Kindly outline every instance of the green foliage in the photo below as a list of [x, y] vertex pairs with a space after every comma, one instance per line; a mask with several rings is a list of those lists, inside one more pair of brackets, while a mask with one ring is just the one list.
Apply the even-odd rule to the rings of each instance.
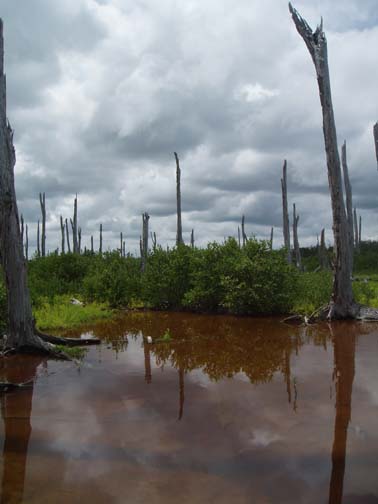
[[38, 308], [34, 308], [34, 315], [36, 319], [37, 327], [42, 330], [60, 328], [68, 328], [82, 324], [102, 319], [112, 317], [112, 311], [103, 304], [93, 303], [83, 306], [71, 305], [69, 296], [56, 296], [53, 300], [49, 301], [46, 299], [39, 304]]
[[329, 271], [317, 271], [319, 272], [303, 273], [298, 277], [298, 295], [294, 303], [292, 311], [296, 313], [309, 314], [313, 313], [319, 307], [326, 304], [330, 301], [332, 290], [332, 273]]

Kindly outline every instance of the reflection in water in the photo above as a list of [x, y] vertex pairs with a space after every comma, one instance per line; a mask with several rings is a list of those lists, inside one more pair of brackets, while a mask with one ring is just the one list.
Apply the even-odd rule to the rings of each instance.
[[[336, 412], [334, 432], [334, 439], [332, 451], [332, 471], [330, 483], [329, 500], [329, 504], [341, 504], [343, 495], [343, 486], [345, 470], [346, 453], [347, 435], [348, 427], [351, 417], [351, 408], [352, 390], [355, 371], [355, 336], [354, 331], [348, 330], [346, 324], [340, 324], [334, 331], [334, 375], [336, 378]], [[330, 324], [330, 329], [332, 333], [332, 327]]]
[[178, 420], [181, 420], [183, 416], [184, 404], [185, 395], [184, 394], [184, 370], [180, 367], [178, 372], [179, 378], [179, 411]]
[[148, 385], [152, 382], [151, 361], [150, 352], [150, 346], [145, 340], [143, 345], [144, 349], [144, 356], [145, 376], [145, 380]]
[[4, 431], [5, 437], [3, 445], [3, 471], [1, 487], [1, 504], [11, 503], [16, 504], [23, 502], [23, 497], [29, 439], [32, 431], [31, 422], [32, 401], [34, 386], [33, 382], [35, 378], [37, 368], [41, 361], [41, 359], [32, 356], [23, 358], [22, 365], [17, 366], [9, 365], [12, 358], [3, 360], [2, 376], [2, 380], [17, 383], [31, 381], [31, 385], [20, 390], [2, 395], [1, 400], [1, 414], [4, 424]]

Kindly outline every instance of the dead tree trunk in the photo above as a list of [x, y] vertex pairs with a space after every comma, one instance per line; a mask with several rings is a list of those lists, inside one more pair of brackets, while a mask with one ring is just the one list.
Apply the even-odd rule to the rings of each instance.
[[359, 250], [361, 246], [362, 226], [362, 218], [360, 214], [359, 219], [359, 227], [358, 236]]
[[150, 217], [147, 212], [146, 212], [142, 214], [142, 225], [143, 223], [142, 230], [141, 252], [141, 269], [144, 273], [147, 262], [148, 252], [148, 239], [149, 233], [148, 229], [149, 225], [149, 221]]
[[61, 217], [60, 215], [60, 219], [61, 237], [61, 254], [65, 254], [65, 226], [62, 215]]
[[21, 231], [20, 229], [21, 235], [21, 239], [22, 247], [23, 249], [24, 241], [24, 221], [22, 213], [21, 215]]
[[124, 239], [123, 244], [123, 256], [125, 259], [126, 255], [126, 244]]
[[68, 253], [71, 253], [71, 249], [69, 236], [69, 232], [68, 221], [66, 217], [65, 222], [66, 235], [67, 245], [67, 249]]
[[274, 228], [272, 227], [271, 226], [270, 242], [270, 250], [273, 250], [273, 240]]
[[240, 232], [240, 228], [238, 225], [238, 240], [239, 250], [241, 247], [241, 237]]
[[377, 163], [377, 170], [378, 168], [378, 122], [374, 124], [373, 131], [375, 146], [376, 157]]
[[157, 246], [157, 242], [156, 233], [154, 232], [152, 233], [151, 231], [151, 238], [153, 250], [155, 253]]
[[102, 255], [103, 244], [102, 231], [103, 233], [102, 222], [100, 225], [100, 231], [99, 235], [100, 233], [99, 240], [99, 254]]
[[353, 273], [353, 263], [354, 237], [353, 233], [355, 228], [353, 223], [354, 221], [353, 213], [352, 192], [349, 176], [349, 172], [347, 163], [346, 144], [345, 140], [342, 146], [342, 162], [344, 181], [346, 200], [346, 207], [347, 217], [348, 231], [350, 251], [350, 272]]
[[77, 252], [80, 256], [81, 252], [81, 242], [82, 232], [81, 227], [78, 227], [78, 248]]
[[41, 249], [42, 257], [45, 257], [46, 253], [46, 208], [45, 197], [45, 193], [41, 194], [40, 192], [39, 195], [41, 209], [42, 219], [42, 226], [41, 245]]
[[281, 179], [282, 198], [283, 212], [283, 228], [284, 246], [287, 252], [287, 261], [290, 265], [292, 261], [290, 245], [290, 228], [288, 208], [287, 189], [287, 162], [288, 161], [284, 160], [283, 171], [283, 176]]
[[40, 222], [38, 219], [37, 230], [37, 257], [39, 257], [41, 256], [40, 245]]
[[294, 203], [293, 205], [293, 233], [294, 251], [295, 255], [296, 265], [299, 270], [302, 270], [301, 256], [298, 237], [298, 227], [299, 217], [296, 213], [296, 207]]
[[183, 244], [182, 228], [181, 209], [181, 173], [178, 155], [174, 152], [176, 163], [176, 190], [177, 212], [177, 226], [176, 245]]
[[91, 235], [91, 254], [94, 254], [94, 246], [93, 235]]
[[191, 237], [190, 241], [191, 245], [191, 248], [194, 248], [195, 243], [194, 236], [194, 229], [192, 229], [191, 232]]
[[356, 252], [358, 253], [359, 251], [359, 240], [358, 227], [357, 212], [355, 207], [354, 210], [353, 214], [354, 222], [354, 247]]
[[242, 215], [241, 229], [242, 239], [242, 243], [243, 249], [245, 246], [247, 241], [247, 236], [245, 232], [245, 217], [246, 216]]
[[343, 197], [342, 178], [335, 123], [332, 102], [328, 62], [326, 38], [321, 24], [314, 33], [306, 22], [293, 7], [289, 4], [290, 11], [297, 30], [303, 39], [311, 55], [316, 71], [323, 118], [323, 129], [327, 162], [329, 185], [331, 196], [333, 219], [334, 245], [334, 273], [333, 290], [328, 315], [328, 319], [355, 317], [358, 311], [358, 305], [354, 302], [351, 279], [350, 258], [351, 254], [347, 221]]
[[79, 253], [78, 236], [77, 214], [77, 194], [74, 199], [74, 210], [73, 219], [70, 219], [72, 230], [73, 251], [73, 253]]
[[29, 253], [28, 249], [29, 245], [28, 238], [28, 224], [26, 224], [25, 229], [25, 257], [27, 262], [29, 258]]

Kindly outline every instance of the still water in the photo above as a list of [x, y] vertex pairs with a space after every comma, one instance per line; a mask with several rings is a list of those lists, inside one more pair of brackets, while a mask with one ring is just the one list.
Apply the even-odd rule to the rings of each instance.
[[[277, 319], [238, 318], [156, 313], [133, 313], [115, 320], [80, 330], [103, 338], [100, 346], [90, 348], [82, 364], [49, 361], [36, 357], [9, 357], [1, 362], [0, 381], [24, 382], [33, 379], [33, 385], [24, 390], [1, 395], [0, 450], [1, 503], [191, 503], [314, 503], [378, 504], [378, 324], [338, 323], [307, 328], [286, 326]], [[148, 344], [145, 337], [161, 338], [168, 328], [172, 337], [170, 342]]]

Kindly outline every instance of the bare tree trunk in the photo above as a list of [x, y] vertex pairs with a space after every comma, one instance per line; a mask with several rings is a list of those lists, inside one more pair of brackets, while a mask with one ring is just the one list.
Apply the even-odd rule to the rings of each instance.
[[353, 215], [354, 221], [354, 246], [357, 253], [359, 252], [359, 240], [358, 227], [357, 212], [355, 207], [354, 209]]
[[93, 235], [91, 235], [91, 254], [94, 254], [94, 246]]
[[176, 246], [183, 243], [182, 229], [181, 208], [181, 173], [178, 156], [176, 152], [174, 152], [176, 163], [176, 189], [177, 211], [177, 225]]
[[102, 255], [103, 242], [102, 233], [103, 229], [102, 226], [102, 222], [100, 225], [100, 230], [99, 247], [99, 254]]
[[345, 140], [342, 146], [342, 162], [344, 181], [345, 190], [346, 198], [346, 207], [348, 228], [350, 248], [350, 268], [351, 274], [353, 271], [353, 266], [354, 234], [354, 224], [352, 196], [352, 191], [349, 176], [349, 172], [347, 163], [346, 144]]
[[74, 210], [73, 219], [70, 219], [72, 230], [73, 251], [73, 253], [79, 253], [78, 239], [78, 235], [77, 214], [77, 194], [74, 199]]
[[42, 219], [42, 228], [41, 243], [41, 247], [42, 257], [45, 257], [46, 253], [46, 208], [45, 197], [45, 193], [41, 194], [40, 192], [39, 195], [41, 209]]
[[238, 243], [240, 249], [241, 247], [241, 239], [240, 228], [238, 225]]
[[61, 254], [65, 254], [65, 227], [64, 223], [63, 218], [64, 217], [60, 216], [60, 220], [61, 236]]
[[21, 231], [20, 229], [21, 235], [21, 239], [22, 247], [23, 249], [24, 239], [24, 221], [22, 213], [21, 215]]
[[153, 249], [154, 253], [156, 251], [157, 243], [156, 233], [154, 232], [152, 233], [151, 231], [151, 237]]
[[124, 239], [123, 244], [123, 256], [125, 259], [126, 255], [126, 244]]
[[25, 256], [27, 263], [29, 258], [29, 253], [28, 249], [29, 245], [28, 238], [28, 226], [26, 223], [25, 232]]
[[334, 264], [334, 273], [333, 290], [328, 315], [328, 319], [355, 317], [359, 308], [354, 300], [351, 281], [350, 258], [351, 254], [347, 221], [343, 197], [342, 178], [335, 123], [332, 102], [328, 62], [326, 38], [321, 24], [314, 33], [306, 22], [293, 7], [289, 4], [290, 11], [297, 30], [303, 39], [311, 55], [316, 71], [323, 117], [323, 129], [327, 162], [329, 186], [330, 190], [333, 216], [334, 248], [335, 259]]
[[270, 250], [273, 250], [273, 239], [274, 231], [274, 227], [271, 227], [270, 242]]
[[242, 215], [241, 229], [242, 239], [242, 243], [243, 249], [245, 246], [247, 241], [247, 236], [245, 232], [245, 217], [246, 216]]
[[120, 232], [120, 257], [123, 257], [123, 234], [124, 233]]
[[362, 231], [362, 218], [360, 214], [359, 219], [359, 225], [358, 238], [359, 248], [361, 247], [361, 243], [362, 239], [361, 241]]
[[41, 256], [40, 245], [40, 222], [38, 219], [37, 230], [37, 257], [39, 257]]
[[68, 253], [71, 253], [70, 241], [69, 236], [69, 232], [68, 221], [66, 217], [65, 222], [66, 235], [67, 243], [67, 249]]
[[148, 239], [149, 233], [148, 229], [149, 225], [149, 221], [150, 217], [147, 212], [146, 212], [142, 214], [142, 221], [143, 225], [142, 230], [141, 254], [141, 269], [144, 273], [147, 262], [148, 252]]
[[288, 208], [287, 189], [287, 162], [288, 161], [284, 160], [283, 169], [283, 176], [281, 179], [282, 198], [283, 212], [283, 228], [284, 246], [287, 252], [287, 261], [290, 265], [292, 261], [290, 245], [290, 228]]
[[191, 237], [190, 242], [191, 244], [191, 248], [194, 248], [195, 241], [194, 238], [194, 229], [192, 229], [191, 232]]
[[80, 256], [81, 252], [81, 242], [82, 232], [81, 227], [78, 227], [78, 231], [77, 229], [78, 235], [78, 247], [77, 252]]
[[377, 163], [377, 170], [378, 168], [378, 122], [374, 124], [373, 131], [375, 146], [376, 157]]
[[296, 213], [296, 207], [294, 203], [293, 206], [293, 232], [294, 250], [297, 268], [300, 270], [302, 269], [301, 257], [298, 238], [298, 227], [299, 217]]

